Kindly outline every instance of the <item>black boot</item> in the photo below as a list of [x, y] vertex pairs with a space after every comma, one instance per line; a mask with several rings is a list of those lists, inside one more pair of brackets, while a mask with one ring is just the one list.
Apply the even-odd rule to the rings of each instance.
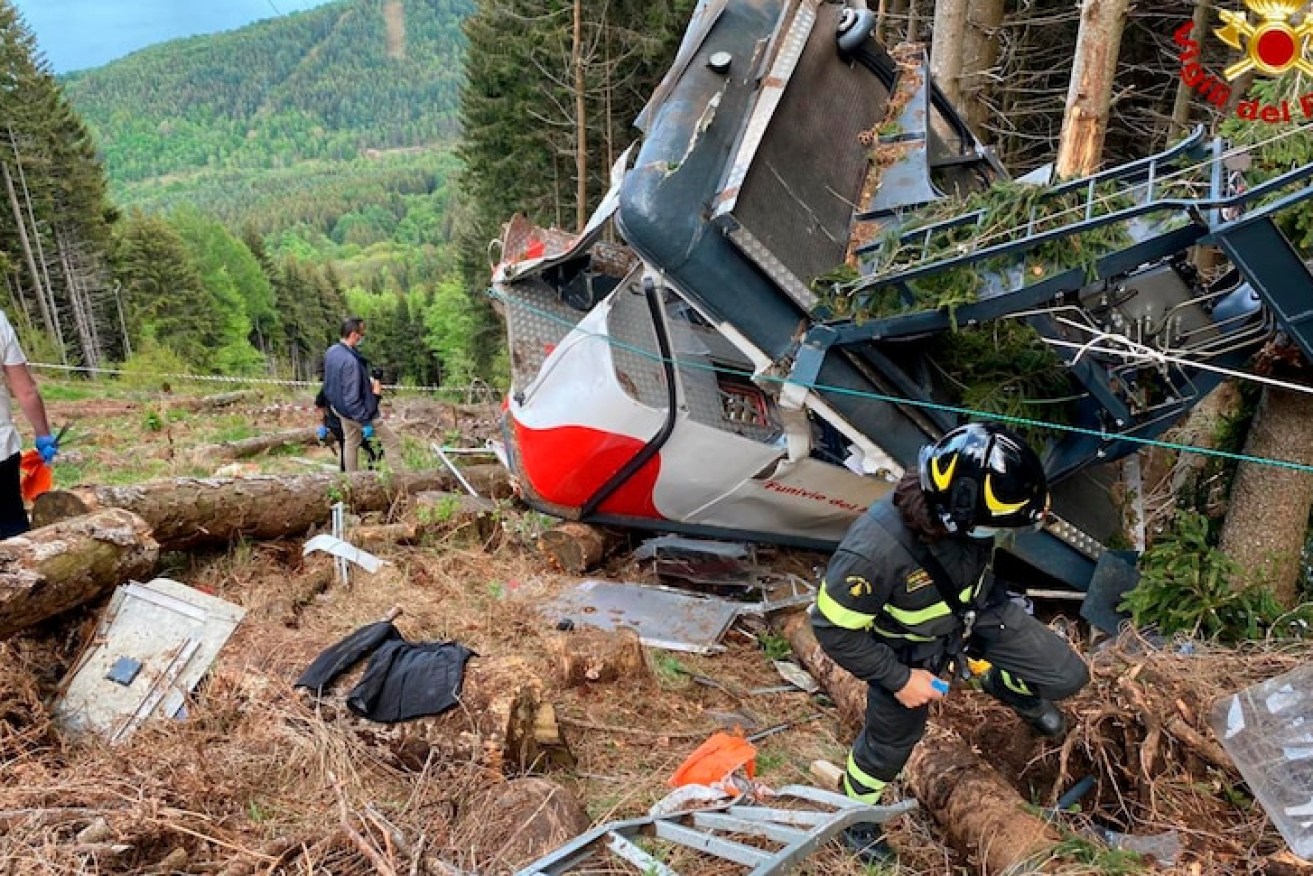
[[897, 862], [897, 854], [888, 842], [880, 825], [871, 823], [859, 823], [845, 829], [841, 835], [842, 842], [863, 865], [887, 866]]
[[1064, 713], [1051, 702], [1038, 697], [1020, 694], [1007, 688], [1000, 677], [998, 668], [991, 668], [981, 679], [981, 689], [1009, 707], [1034, 730], [1041, 735], [1052, 738], [1060, 737], [1065, 734], [1067, 728]]

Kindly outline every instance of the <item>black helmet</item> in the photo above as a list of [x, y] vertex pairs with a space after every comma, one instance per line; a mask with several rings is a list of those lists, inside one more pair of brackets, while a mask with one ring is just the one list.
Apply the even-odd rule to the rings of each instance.
[[950, 533], [982, 537], [992, 536], [997, 529], [1035, 526], [1043, 521], [1049, 502], [1046, 476], [1039, 458], [1019, 437], [1004, 428], [990, 424], [969, 424], [951, 431], [938, 441], [922, 448], [919, 457], [920, 485], [930, 508]]

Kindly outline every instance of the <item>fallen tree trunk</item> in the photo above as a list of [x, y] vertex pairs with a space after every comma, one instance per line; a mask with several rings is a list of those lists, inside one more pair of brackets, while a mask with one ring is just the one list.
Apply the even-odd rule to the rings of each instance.
[[123, 509], [106, 509], [95, 514], [42, 527], [0, 542], [0, 637], [4, 637], [83, 603], [131, 579], [148, 577], [158, 561], [159, 549], [145, 520]]
[[286, 446], [310, 446], [317, 443], [315, 429], [308, 427], [302, 427], [269, 434], [215, 444], [198, 446], [188, 452], [193, 463], [197, 465], [207, 465], [255, 456]]
[[259, 392], [251, 389], [226, 392], [197, 398], [190, 398], [180, 399], [174, 402], [171, 407], [194, 411], [201, 411], [212, 410], [228, 406], [245, 401], [253, 401], [259, 398]]
[[332, 504], [340, 498], [355, 512], [382, 511], [405, 495], [428, 490], [451, 489], [456, 481], [446, 470], [425, 472], [328, 474], [220, 479], [180, 479], [150, 482], [131, 486], [79, 486], [66, 491], [51, 491], [39, 497], [33, 505], [33, 520], [47, 523], [108, 508], [125, 508], [142, 517], [153, 529], [154, 537], [162, 550], [182, 550], [209, 544], [224, 544], [238, 537], [266, 539], [298, 534], [329, 519]]
[[1034, 815], [1013, 787], [955, 734], [933, 725], [913, 752], [903, 772], [913, 793], [944, 831], [949, 844], [971, 854], [982, 874], [1045, 872], [1040, 863], [1062, 839], [1056, 828], [1047, 821]]
[[[918, 745], [902, 774], [916, 797], [944, 829], [949, 842], [960, 851], [975, 859], [982, 874], [1020, 872], [1061, 840], [1055, 828], [1027, 810], [1026, 803], [1004, 778], [971, 751], [964, 741], [948, 732], [932, 730]], [[867, 685], [835, 664], [819, 646], [804, 612], [795, 612], [775, 621], [806, 668], [815, 676], [838, 707], [842, 721], [852, 728], [863, 726]], [[1029, 872], [1044, 872], [1040, 867]]]
[[794, 654], [827, 692], [836, 705], [843, 723], [852, 728], [859, 728], [863, 725], [866, 702], [866, 684], [855, 678], [832, 661], [821, 648], [815, 637], [805, 612], [790, 612], [777, 621], [781, 632], [789, 641]]

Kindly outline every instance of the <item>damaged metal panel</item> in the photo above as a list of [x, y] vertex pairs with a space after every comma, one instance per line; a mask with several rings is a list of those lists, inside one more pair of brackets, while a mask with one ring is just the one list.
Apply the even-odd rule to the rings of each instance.
[[577, 626], [591, 626], [604, 630], [613, 630], [626, 627], [635, 630], [643, 644], [664, 649], [707, 654], [720, 650], [719, 641], [739, 614], [741, 605], [721, 599], [697, 596], [663, 586], [586, 580], [541, 608], [543, 615], [555, 621], [569, 620]]
[[189, 693], [203, 677], [245, 614], [243, 608], [175, 581], [159, 577], [146, 584], [133, 582], [117, 589], [102, 616], [90, 646], [68, 676], [54, 705], [55, 718], [69, 731], [95, 731], [114, 743], [128, 738], [143, 722], [154, 717], [181, 717]]

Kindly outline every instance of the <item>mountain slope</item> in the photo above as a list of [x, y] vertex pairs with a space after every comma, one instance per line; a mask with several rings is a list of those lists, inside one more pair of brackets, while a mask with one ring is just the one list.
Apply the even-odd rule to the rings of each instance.
[[343, 0], [260, 23], [229, 33], [180, 40], [152, 47], [100, 68], [65, 77], [65, 92], [97, 135], [113, 187], [122, 200], [132, 204], [132, 183], [239, 168], [263, 169], [287, 167], [307, 159], [350, 160], [372, 150], [411, 149], [449, 145], [455, 137], [465, 41], [459, 25], [473, 9], [473, 0]]

